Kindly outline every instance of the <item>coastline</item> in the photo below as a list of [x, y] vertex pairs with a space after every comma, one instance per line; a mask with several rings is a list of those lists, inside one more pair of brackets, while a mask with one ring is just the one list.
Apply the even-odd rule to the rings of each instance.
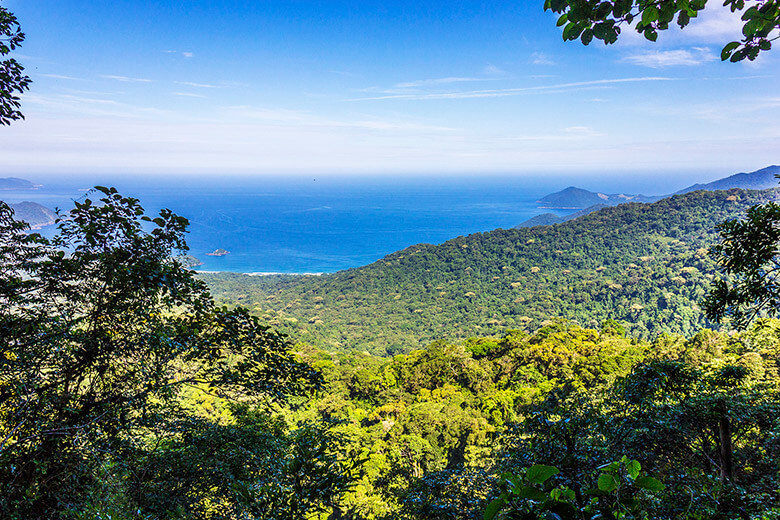
[[201, 270], [193, 270], [193, 272], [207, 274], [221, 274], [223, 273], [238, 274], [250, 276], [320, 276], [328, 273], [320, 272], [305, 272], [295, 273], [273, 272], [245, 272], [223, 271]]

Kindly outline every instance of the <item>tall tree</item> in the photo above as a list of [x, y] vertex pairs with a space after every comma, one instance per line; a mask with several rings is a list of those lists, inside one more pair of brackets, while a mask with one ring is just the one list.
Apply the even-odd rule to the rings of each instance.
[[183, 238], [188, 221], [164, 209], [157, 218], [146, 217], [138, 200], [121, 196], [115, 189], [97, 188], [100, 201], [84, 200], [60, 220], [58, 237], [51, 241], [25, 231], [25, 225], [14, 220], [10, 208], [0, 202], [0, 518], [56, 518], [77, 505], [101, 477], [101, 469], [121, 459], [120, 452], [161, 430], [176, 434], [169, 426], [182, 416], [180, 393], [186, 388], [198, 388], [221, 397], [251, 403], [305, 393], [318, 383], [318, 375], [308, 365], [298, 362], [285, 339], [262, 325], [244, 309], [230, 311], [216, 307], [204, 285], [175, 258], [177, 253], [187, 249]]

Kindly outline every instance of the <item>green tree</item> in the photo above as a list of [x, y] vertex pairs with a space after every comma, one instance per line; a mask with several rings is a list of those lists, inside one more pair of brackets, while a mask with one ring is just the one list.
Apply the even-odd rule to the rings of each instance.
[[721, 269], [722, 276], [713, 282], [711, 290], [704, 307], [709, 318], [718, 321], [729, 317], [737, 327], [744, 328], [755, 318], [763, 316], [777, 316], [780, 311], [780, 205], [771, 202], [748, 209], [745, 219], [727, 221], [719, 225], [720, 243], [712, 248], [711, 252]]
[[176, 254], [187, 249], [184, 238], [188, 221], [164, 209], [157, 218], [146, 217], [138, 200], [121, 196], [115, 189], [97, 188], [99, 203], [87, 198], [60, 220], [58, 236], [51, 241], [25, 231], [26, 225], [14, 220], [11, 208], [0, 202], [0, 515], [4, 518], [59, 518], [87, 500], [106, 467], [123, 460], [123, 453], [163, 430], [175, 438], [182, 430], [170, 427], [176, 417], [182, 416], [181, 391], [194, 387], [227, 399], [251, 403], [285, 399], [289, 395], [305, 393], [318, 384], [318, 373], [297, 359], [285, 339], [262, 325], [243, 308], [230, 311], [216, 307], [203, 283], [176, 260]]
[[[623, 28], [633, 25], [635, 30], [651, 41], [656, 41], [659, 31], [667, 30], [673, 23], [684, 29], [707, 5], [707, 0], [545, 0], [544, 8], [560, 15], [557, 26], [563, 26], [563, 40], [579, 40], [587, 46], [594, 38], [608, 44], [616, 42]], [[760, 51], [769, 50], [777, 36], [772, 34], [780, 27], [780, 2], [773, 0], [726, 0], [723, 4], [744, 21], [742, 40], [728, 43], [723, 48], [721, 58], [733, 62], [756, 59]]]
[[[21, 105], [19, 97], [24, 91], [29, 90], [30, 78], [23, 73], [24, 67], [13, 58], [0, 59], [0, 125], [9, 125], [12, 121], [25, 118], [19, 109]], [[0, 7], [0, 57], [4, 57], [21, 45], [24, 40], [25, 36], [15, 15], [3, 7]]]

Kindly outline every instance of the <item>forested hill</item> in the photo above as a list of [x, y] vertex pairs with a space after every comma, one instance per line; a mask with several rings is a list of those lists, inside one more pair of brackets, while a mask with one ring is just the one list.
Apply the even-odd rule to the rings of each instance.
[[591, 328], [608, 318], [624, 321], [631, 334], [650, 337], [665, 331], [689, 334], [706, 324], [698, 306], [706, 293], [714, 268], [706, 250], [716, 239], [715, 226], [722, 221], [742, 215], [749, 206], [777, 199], [780, 190], [756, 191], [731, 190], [715, 192], [700, 191], [664, 199], [653, 204], [627, 204], [606, 208], [573, 221], [553, 226], [492, 231], [453, 239], [440, 245], [416, 245], [390, 255], [370, 265], [322, 276], [293, 276], [259, 277], [227, 273], [203, 275], [218, 300], [247, 304], [274, 326], [303, 341], [335, 350], [365, 350], [378, 354], [403, 352], [442, 338], [456, 339], [500, 333], [509, 328], [534, 328], [552, 315], [575, 320]]

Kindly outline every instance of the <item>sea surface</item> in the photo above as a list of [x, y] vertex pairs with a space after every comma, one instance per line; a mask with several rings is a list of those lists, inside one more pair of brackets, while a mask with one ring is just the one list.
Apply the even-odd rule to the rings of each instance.
[[[352, 177], [209, 177], [159, 176], [102, 178], [61, 176], [52, 178], [24, 177], [43, 186], [36, 190], [0, 192], [0, 199], [12, 202], [30, 200], [51, 208], [70, 209], [74, 201], [88, 197], [87, 189], [96, 184], [115, 186], [124, 194], [138, 198], [149, 214], [168, 208], [190, 220], [189, 253], [204, 263], [197, 270], [254, 273], [326, 273], [365, 265], [393, 252], [418, 243], [438, 244], [458, 236], [511, 227], [547, 210], [538, 210], [537, 199], [570, 185], [562, 178], [471, 177], [381, 178], [359, 179]], [[217, 249], [230, 251], [226, 256], [208, 256]], [[50, 225], [42, 233], [52, 235], [55, 230]]]

